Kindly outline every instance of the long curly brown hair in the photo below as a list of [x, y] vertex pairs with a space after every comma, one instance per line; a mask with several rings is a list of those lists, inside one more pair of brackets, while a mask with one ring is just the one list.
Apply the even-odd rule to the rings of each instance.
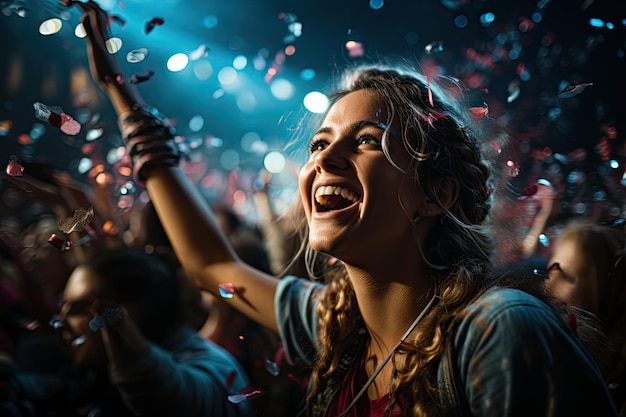
[[[394, 363], [398, 366], [390, 390], [391, 396], [386, 415], [399, 403], [413, 416], [440, 416], [443, 411], [439, 398], [436, 379], [439, 362], [449, 337], [455, 316], [487, 287], [487, 272], [494, 243], [487, 225], [493, 190], [491, 169], [484, 156], [495, 158], [505, 136], [486, 136], [478, 129], [488, 124], [487, 120], [476, 121], [454, 96], [463, 96], [463, 89], [449, 79], [447, 85], [439, 84], [411, 70], [377, 66], [355, 68], [347, 73], [336, 92], [329, 97], [331, 105], [352, 91], [366, 89], [372, 91], [385, 103], [388, 113], [388, 129], [394, 123], [399, 123], [405, 151], [412, 156], [411, 167], [403, 172], [412, 176], [417, 191], [421, 190], [445, 212], [440, 221], [435, 224], [416, 255], [422, 258], [436, 284], [439, 300], [420, 324], [414, 335], [399, 347], [394, 356]], [[312, 401], [325, 388], [325, 384], [337, 369], [342, 352], [348, 342], [363, 325], [354, 290], [344, 268], [336, 267], [321, 273], [309, 272], [312, 277], [322, 277], [328, 285], [320, 297], [318, 308], [320, 326], [318, 359], [312, 373], [308, 401]], [[438, 197], [438, 189], [443, 181], [457, 185], [458, 199], [448, 210]], [[327, 265], [324, 256], [307, 247], [308, 257], [316, 265]], [[399, 144], [390, 142], [388, 135], [384, 135], [383, 149], [390, 162], [401, 170], [391, 157], [390, 148]], [[396, 360], [402, 354], [403, 361]]]

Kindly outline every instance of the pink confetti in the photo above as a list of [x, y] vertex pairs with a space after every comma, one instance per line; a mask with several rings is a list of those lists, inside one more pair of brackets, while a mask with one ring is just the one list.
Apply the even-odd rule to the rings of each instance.
[[80, 132], [81, 125], [70, 116], [64, 113], [60, 107], [55, 106], [51, 107], [39, 102], [35, 102], [33, 106], [35, 110], [35, 116], [40, 120], [48, 122], [52, 126], [58, 128], [65, 133], [69, 135], [75, 135]]
[[64, 240], [57, 237], [56, 234], [53, 234], [49, 237], [48, 242], [57, 249], [62, 252], [70, 250], [72, 243], [70, 240]]
[[8, 176], [15, 177], [19, 177], [23, 176], [24, 166], [17, 161], [18, 160], [11, 159], [8, 163], [6, 168], [6, 172]]
[[61, 114], [62, 122], [60, 128], [61, 131], [69, 135], [75, 135], [79, 133], [81, 129], [81, 125], [74, 119], [66, 114]]
[[40, 329], [41, 323], [36, 319], [21, 319], [19, 322], [20, 326], [25, 329], [29, 331], [33, 331], [38, 329], [39, 327]]
[[428, 100], [431, 106], [434, 107], [434, 102], [431, 88], [430, 75], [427, 75], [427, 84], [428, 96]]
[[430, 111], [427, 115], [421, 112], [418, 112], [418, 115], [426, 122], [432, 127], [434, 128], [434, 122], [435, 122], [440, 119], [446, 117], [446, 114], [441, 112], [436, 111], [432, 110], [434, 111]]
[[473, 107], [469, 108], [469, 110], [473, 117], [477, 119], [481, 119], [485, 117], [488, 113], [488, 108], [486, 105], [482, 107]]

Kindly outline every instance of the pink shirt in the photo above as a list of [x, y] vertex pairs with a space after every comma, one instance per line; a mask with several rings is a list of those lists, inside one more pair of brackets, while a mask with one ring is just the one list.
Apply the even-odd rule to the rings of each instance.
[[[335, 402], [330, 406], [328, 416], [339, 416], [347, 407], [366, 382], [368, 378], [364, 366], [365, 355], [363, 353], [353, 368], [349, 370], [345, 377]], [[365, 392], [352, 409], [348, 413], [345, 417], [383, 417], [387, 405], [389, 401], [388, 393], [374, 400], [369, 400]], [[399, 404], [396, 404], [391, 415], [398, 417], [407, 415], [402, 410]]]

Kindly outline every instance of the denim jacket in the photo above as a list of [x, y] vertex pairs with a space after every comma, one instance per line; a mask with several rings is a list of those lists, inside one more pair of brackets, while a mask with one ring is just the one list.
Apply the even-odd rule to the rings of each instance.
[[[581, 416], [616, 416], [617, 412], [601, 375], [594, 361], [578, 339], [572, 334], [566, 321], [549, 306], [540, 300], [520, 290], [509, 288], [492, 287], [459, 314], [451, 342], [441, 358], [437, 381], [440, 397], [446, 416], [514, 417], [541, 416], [564, 417]], [[288, 357], [293, 361], [311, 365], [315, 360], [318, 349], [318, 319], [315, 312], [318, 295], [324, 290], [325, 285], [287, 276], [280, 282], [275, 301], [275, 305], [279, 329]], [[313, 416], [325, 417], [342, 381], [341, 375], [328, 383], [326, 391], [319, 395], [310, 407]], [[360, 354], [367, 335], [352, 341], [341, 358], [342, 367], [353, 366]]]

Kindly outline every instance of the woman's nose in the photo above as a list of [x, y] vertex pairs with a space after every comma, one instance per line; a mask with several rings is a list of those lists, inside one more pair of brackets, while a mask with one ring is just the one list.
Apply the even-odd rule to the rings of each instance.
[[334, 169], [346, 169], [349, 165], [346, 150], [336, 143], [332, 143], [322, 150], [318, 152], [315, 158], [315, 168], [318, 173], [325, 171], [331, 171]]

